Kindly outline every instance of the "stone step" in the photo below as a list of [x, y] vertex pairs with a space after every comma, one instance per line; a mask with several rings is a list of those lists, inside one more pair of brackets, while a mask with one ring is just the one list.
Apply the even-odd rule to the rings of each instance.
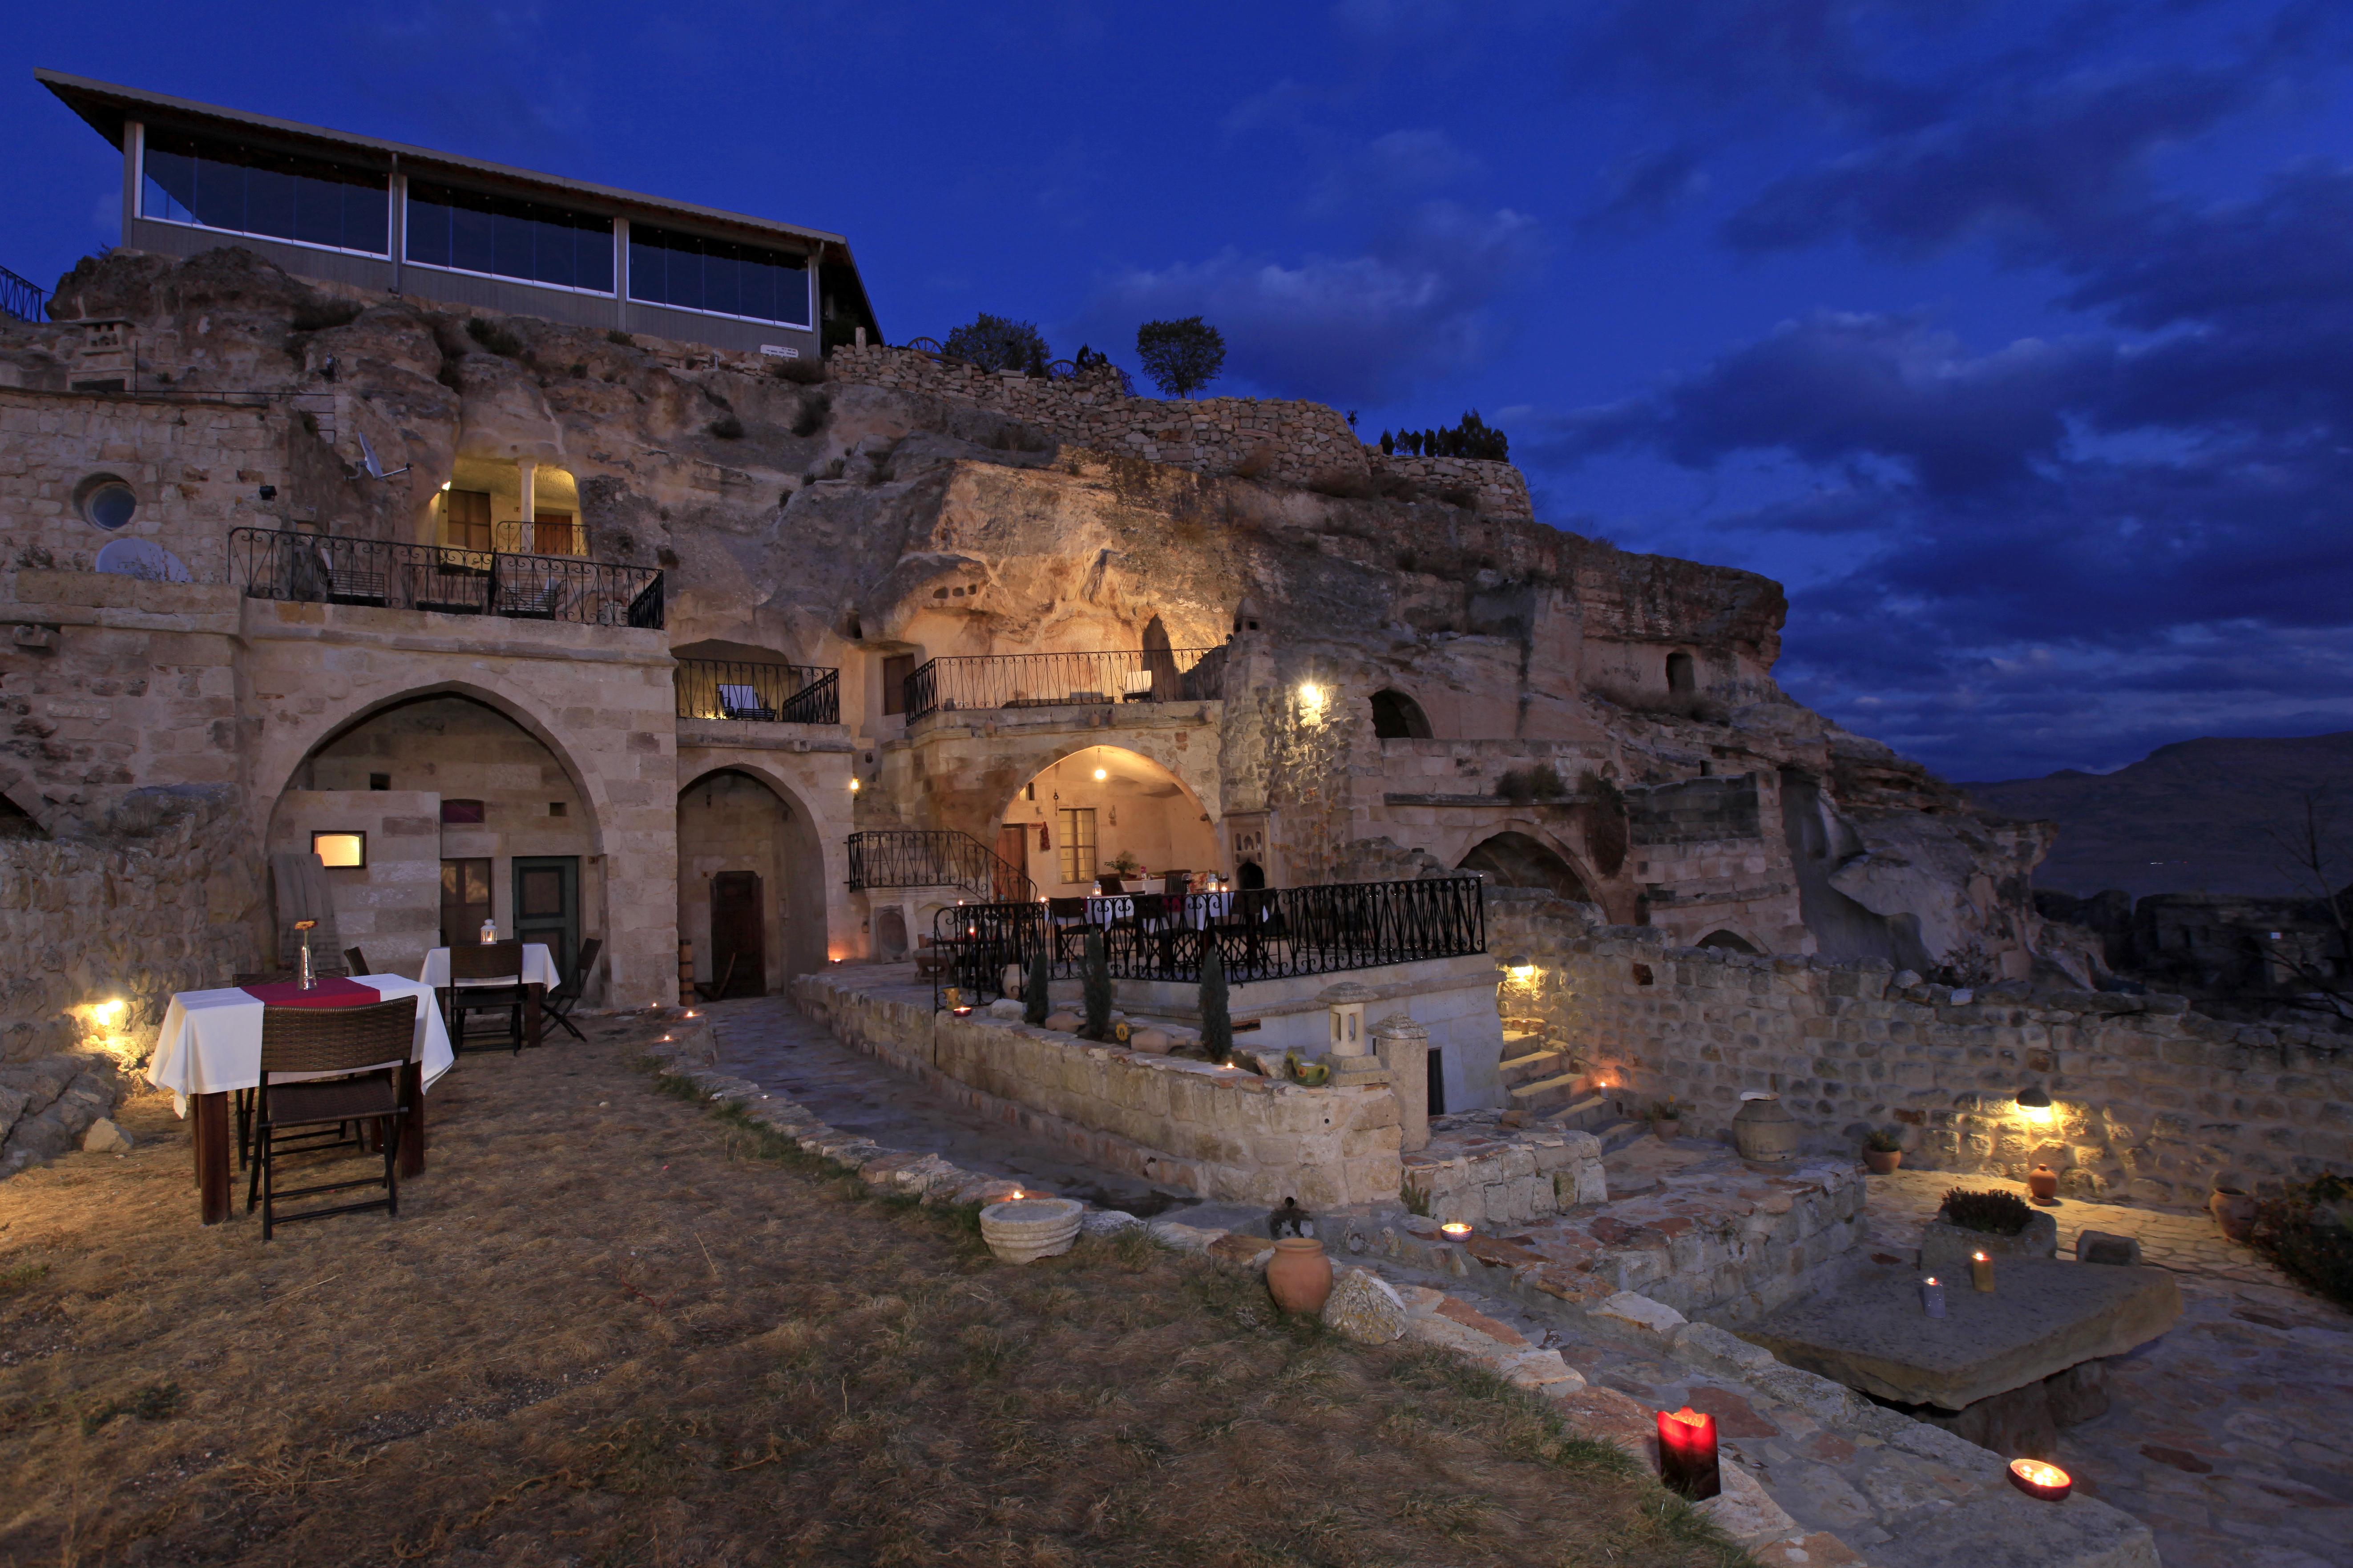
[[1588, 1095], [1573, 1100], [1565, 1108], [1547, 1114], [1543, 1118], [1545, 1126], [1564, 1131], [1597, 1131], [1620, 1121], [1620, 1116], [1611, 1101], [1602, 1095]]
[[1601, 1142], [1605, 1156], [1651, 1135], [1650, 1124], [1646, 1121], [1620, 1120], [1584, 1129], [1595, 1132]]
[[1577, 1099], [1583, 1081], [1579, 1074], [1569, 1072], [1512, 1088], [1508, 1092], [1513, 1108], [1536, 1111], [1570, 1107]]
[[1566, 1054], [1556, 1050], [1538, 1049], [1521, 1054], [1511, 1054], [1507, 1042], [1507, 1055], [1497, 1067], [1504, 1087], [1514, 1088], [1556, 1075], [1567, 1066]]

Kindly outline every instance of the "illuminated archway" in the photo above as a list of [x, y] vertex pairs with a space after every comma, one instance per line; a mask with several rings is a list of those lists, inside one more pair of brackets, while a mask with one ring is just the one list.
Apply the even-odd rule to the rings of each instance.
[[[1018, 788], [1000, 813], [993, 848], [1008, 860], [1018, 842], [1022, 868], [1043, 897], [1078, 896], [1090, 892], [1103, 876], [1119, 875], [1130, 889], [1147, 884], [1156, 889], [1168, 871], [1224, 872], [1211, 816], [1189, 786], [1170, 769], [1138, 752], [1113, 745], [1083, 747], [1045, 766]], [[1132, 874], [1117, 868], [1124, 860], [1139, 868]]]

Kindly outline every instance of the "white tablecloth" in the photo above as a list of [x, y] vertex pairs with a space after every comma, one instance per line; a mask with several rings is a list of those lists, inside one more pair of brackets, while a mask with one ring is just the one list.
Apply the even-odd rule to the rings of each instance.
[[[187, 1097], [258, 1086], [264, 1003], [240, 987], [177, 993], [170, 1002], [146, 1076], [152, 1084], [174, 1091], [177, 1111], [185, 1116]], [[353, 976], [356, 983], [377, 990], [383, 1001], [413, 995], [419, 999], [412, 1059], [421, 1063], [423, 1082], [428, 1087], [452, 1066], [453, 1057], [432, 986], [396, 974]]]
[[[562, 982], [549, 949], [545, 944], [525, 943], [522, 949], [522, 983], [541, 984], [553, 989]], [[420, 973], [420, 982], [428, 986], [438, 988], [449, 986], [449, 948], [439, 947], [428, 951]], [[459, 984], [498, 984], [499, 981], [465, 981]]]
[[[1227, 891], [1187, 895], [1184, 920], [1196, 929], [1206, 929], [1210, 921], [1225, 920], [1230, 910], [1232, 893]], [[1133, 920], [1134, 913], [1134, 898], [1128, 894], [1089, 898], [1086, 915], [1092, 923], [1107, 927], [1116, 921]], [[1156, 898], [1162, 895], [1145, 895]]]

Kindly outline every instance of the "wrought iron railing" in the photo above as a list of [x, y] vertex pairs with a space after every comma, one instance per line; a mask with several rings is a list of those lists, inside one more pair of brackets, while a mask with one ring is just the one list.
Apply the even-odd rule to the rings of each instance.
[[983, 900], [1015, 903], [1035, 900], [1037, 889], [1026, 871], [1006, 861], [980, 841], [959, 831], [941, 829], [877, 829], [853, 833], [848, 837], [849, 886], [854, 890], [914, 887], [959, 887]]
[[46, 319], [45, 302], [49, 292], [5, 268], [0, 268], [0, 314], [30, 322], [40, 322]]
[[1204, 954], [1214, 946], [1231, 984], [1484, 952], [1482, 880], [1472, 875], [1415, 879], [1188, 895], [1151, 895], [1019, 903], [1001, 901], [941, 909], [934, 921], [933, 942], [948, 959], [935, 969], [935, 989], [952, 984], [979, 1002], [1002, 994], [1007, 967], [1018, 964], [1025, 973], [1034, 955], [1043, 951], [1057, 979], [1079, 975], [1088, 934], [1102, 935], [1112, 977], [1198, 983]]
[[293, 602], [313, 602], [650, 628], [664, 625], [663, 576], [659, 570], [607, 564], [574, 557], [523, 555], [242, 527], [230, 532], [230, 581], [248, 597]]
[[839, 671], [832, 668], [715, 660], [681, 659], [675, 677], [678, 717], [826, 724], [839, 723]]
[[1219, 647], [953, 657], [932, 659], [904, 678], [905, 710], [909, 722], [934, 711], [1076, 705], [1103, 705], [1127, 701], [1180, 701], [1218, 700], [1222, 694], [1226, 649]]

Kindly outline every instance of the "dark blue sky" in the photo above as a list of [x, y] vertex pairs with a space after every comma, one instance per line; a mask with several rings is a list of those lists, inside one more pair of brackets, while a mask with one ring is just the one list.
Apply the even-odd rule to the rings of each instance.
[[117, 236], [115, 155], [28, 76], [33, 64], [839, 230], [853, 240], [888, 336], [939, 335], [981, 309], [1037, 321], [1062, 355], [1087, 341], [1128, 361], [1140, 319], [1201, 311], [1224, 329], [1232, 350], [1220, 392], [1316, 397], [1361, 413], [1361, 429], [1448, 423], [1472, 405], [1509, 432], [1546, 521], [1620, 542], [1769, 573], [1791, 591], [1783, 681], [1796, 696], [1963, 779], [2116, 766], [2172, 739], [2353, 729], [2353, 6], [2309, 2], [1678, 0], [1186, 6], [860, 5], [181, 5], [16, 7], [1, 95], [0, 263], [44, 282]]

